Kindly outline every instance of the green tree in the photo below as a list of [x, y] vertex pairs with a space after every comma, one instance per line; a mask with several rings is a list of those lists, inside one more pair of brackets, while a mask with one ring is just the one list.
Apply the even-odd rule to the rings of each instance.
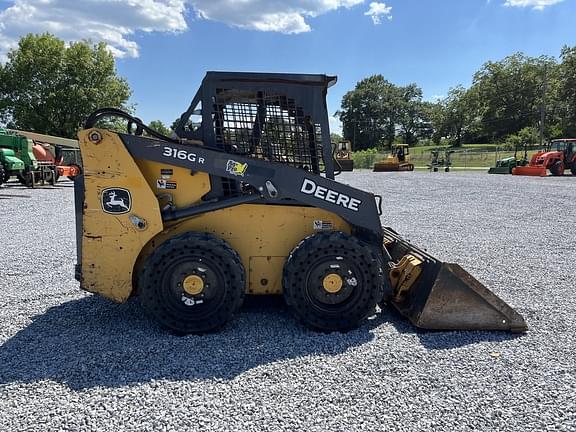
[[336, 143], [337, 143], [343, 140], [343, 137], [339, 134], [333, 132], [331, 133], [330, 134], [331, 142]]
[[[561, 55], [561, 63], [557, 70], [556, 81], [552, 83], [552, 88], [557, 90], [555, 97], [556, 103], [547, 104], [552, 107], [550, 115], [555, 118], [558, 125], [560, 134], [566, 137], [576, 137], [576, 47], [569, 47], [565, 46], [562, 50]], [[558, 136], [558, 131], [552, 135]]]
[[447, 138], [452, 145], [461, 146], [465, 136], [472, 137], [473, 125], [475, 119], [474, 90], [466, 90], [463, 86], [458, 86], [450, 89], [447, 97], [438, 103], [439, 111], [436, 118], [437, 121], [435, 135], [435, 141], [440, 143], [440, 138]]
[[423, 121], [424, 108], [422, 104], [422, 90], [415, 84], [411, 84], [407, 86], [398, 88], [398, 94], [397, 121], [404, 138], [404, 143], [411, 145], [417, 142], [418, 132], [422, 125]]
[[508, 136], [505, 141], [506, 146], [511, 150], [522, 150], [526, 146], [530, 147], [540, 142], [540, 136], [539, 132], [536, 128], [530, 127], [526, 127], [521, 130], [517, 133]]
[[172, 123], [170, 127], [170, 128], [172, 131], [176, 131], [176, 128], [180, 121], [181, 120], [180, 117], [177, 117]]
[[470, 90], [474, 95], [474, 108], [481, 122], [481, 128], [480, 133], [485, 140], [497, 141], [508, 135], [513, 134], [527, 127], [534, 127], [539, 125], [542, 102], [543, 88], [545, 74], [552, 78], [555, 74], [556, 60], [546, 56], [536, 58], [528, 57], [521, 53], [517, 53], [497, 62], [487, 62], [474, 76], [473, 84]]
[[374, 75], [359, 82], [354, 89], [344, 95], [341, 106], [341, 110], [337, 114], [342, 122], [344, 139], [351, 140], [354, 151], [377, 147], [382, 147], [385, 142], [390, 146], [396, 136], [396, 126], [399, 115], [401, 102], [398, 87], [384, 79], [383, 75]]
[[131, 92], [126, 80], [117, 76], [114, 58], [103, 43], [95, 44], [85, 41], [72, 43], [68, 46], [61, 40], [49, 34], [36, 35], [30, 34], [21, 39], [17, 48], [8, 53], [8, 61], [0, 70], [0, 120], [14, 128], [70, 138], [74, 138], [90, 113], [99, 108], [110, 107], [129, 109], [126, 104]]
[[148, 126], [152, 129], [161, 134], [167, 136], [171, 136], [172, 132], [172, 130], [165, 126], [162, 121], [158, 120], [154, 120], [150, 122]]

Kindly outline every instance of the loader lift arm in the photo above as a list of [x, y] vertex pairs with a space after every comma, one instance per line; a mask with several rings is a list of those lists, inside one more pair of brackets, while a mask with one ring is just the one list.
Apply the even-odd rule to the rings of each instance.
[[[202, 204], [185, 209], [167, 210], [163, 213], [163, 220], [173, 220], [190, 216], [209, 209], [214, 210], [231, 206], [244, 202], [287, 203], [286, 200], [293, 200], [295, 204], [304, 204], [324, 209], [339, 214], [352, 225], [363, 228], [372, 234], [376, 242], [382, 244], [382, 230], [376, 196], [330, 179], [279, 163], [264, 161], [210, 149], [200, 145], [165, 142], [139, 136], [119, 134], [132, 157], [187, 168], [194, 172], [205, 172], [212, 175], [237, 180], [240, 176], [242, 182], [252, 186], [252, 192], [239, 197], [223, 199], [215, 203]], [[231, 167], [241, 165], [247, 167], [241, 176], [237, 175]]]

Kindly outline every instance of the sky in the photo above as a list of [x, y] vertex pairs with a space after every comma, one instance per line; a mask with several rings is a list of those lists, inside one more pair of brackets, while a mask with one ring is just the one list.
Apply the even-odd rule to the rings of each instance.
[[[127, 79], [133, 92], [131, 100], [138, 116], [147, 122], [158, 119], [169, 125], [186, 110], [207, 70], [235, 71], [321, 73], [338, 76], [338, 84], [328, 91], [328, 104], [330, 117], [339, 109], [343, 95], [354, 88], [358, 81], [373, 74], [380, 74], [397, 85], [416, 83], [423, 89], [425, 100], [433, 100], [445, 96], [450, 88], [459, 85], [469, 86], [474, 73], [487, 61], [497, 61], [518, 51], [534, 56], [547, 55], [558, 57], [563, 45], [576, 46], [576, 0], [389, 0], [385, 2], [353, 0], [0, 0], [0, 62], [6, 60], [5, 54], [16, 45], [19, 37], [30, 32], [49, 32], [67, 41], [86, 39], [105, 42], [117, 59], [117, 73]], [[339, 132], [340, 123], [331, 118], [332, 131]]]

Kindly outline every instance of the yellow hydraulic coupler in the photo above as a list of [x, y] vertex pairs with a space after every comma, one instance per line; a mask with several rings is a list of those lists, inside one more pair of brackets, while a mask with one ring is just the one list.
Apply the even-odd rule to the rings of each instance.
[[400, 302], [404, 299], [405, 295], [409, 290], [418, 278], [422, 271], [422, 261], [413, 255], [407, 254], [400, 259], [400, 261], [391, 268], [389, 275], [390, 282], [395, 294], [394, 301]]

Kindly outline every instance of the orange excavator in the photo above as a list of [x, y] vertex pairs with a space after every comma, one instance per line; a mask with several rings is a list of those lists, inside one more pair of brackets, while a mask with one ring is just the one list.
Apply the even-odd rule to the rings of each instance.
[[512, 175], [535, 176], [547, 176], [549, 171], [554, 176], [563, 176], [566, 169], [570, 170], [572, 175], [576, 176], [576, 139], [572, 138], [569, 139], [565, 138], [551, 141], [547, 149], [540, 151], [533, 155], [528, 165], [515, 167], [512, 171]]

